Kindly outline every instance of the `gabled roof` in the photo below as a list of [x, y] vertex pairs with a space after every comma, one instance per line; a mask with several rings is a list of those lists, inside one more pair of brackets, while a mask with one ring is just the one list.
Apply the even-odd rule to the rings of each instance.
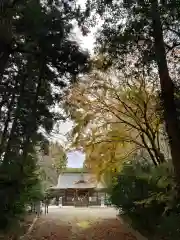
[[59, 189], [67, 189], [67, 188], [76, 189], [99, 188], [97, 189], [105, 188], [102, 183], [97, 183], [96, 179], [95, 179], [94, 175], [93, 175], [89, 173], [62, 173], [59, 177], [57, 186], [54, 188]]

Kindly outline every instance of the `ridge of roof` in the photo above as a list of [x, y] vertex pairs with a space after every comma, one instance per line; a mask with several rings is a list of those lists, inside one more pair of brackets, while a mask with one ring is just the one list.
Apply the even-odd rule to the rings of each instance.
[[67, 168], [63, 170], [62, 173], [89, 173], [89, 170], [88, 169], [80, 168]]
[[59, 176], [58, 183], [56, 187], [57, 188], [61, 189], [74, 188], [94, 188], [99, 187], [97, 188], [102, 188], [102, 184], [98, 183], [96, 178], [95, 177], [92, 173], [83, 173], [83, 174], [79, 172], [73, 173], [69, 173], [70, 172], [66, 173], [61, 173]]
[[69, 172], [63, 172], [58, 175], [69, 174], [75, 174], [79, 175], [88, 174], [93, 175], [93, 173], [89, 172], [80, 172], [73, 171]]

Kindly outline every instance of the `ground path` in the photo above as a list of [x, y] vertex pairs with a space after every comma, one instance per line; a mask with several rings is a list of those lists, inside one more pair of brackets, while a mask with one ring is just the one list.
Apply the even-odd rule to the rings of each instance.
[[50, 208], [49, 214], [47, 216], [43, 215], [41, 217], [36, 223], [33, 230], [30, 235], [25, 238], [28, 240], [83, 240], [141, 240], [143, 239], [136, 238], [121, 222], [116, 216], [117, 213], [115, 209], [109, 208], [75, 208], [67, 207], [61, 208], [55, 207], [57, 208]]

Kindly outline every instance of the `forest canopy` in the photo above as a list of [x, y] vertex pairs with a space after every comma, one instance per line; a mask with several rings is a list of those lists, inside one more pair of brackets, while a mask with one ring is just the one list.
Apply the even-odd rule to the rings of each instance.
[[[22, 0], [18, 1], [15, 0], [11, 1], [1, 1], [0, 12], [0, 121], [0, 196], [1, 200], [0, 215], [0, 226], [3, 228], [9, 225], [10, 219], [12, 219], [19, 213], [23, 212], [25, 205], [31, 200], [31, 194], [36, 185], [39, 192], [41, 191], [40, 182], [37, 166], [38, 157], [36, 152], [37, 146], [47, 151], [48, 141], [47, 137], [51, 132], [56, 122], [63, 121], [67, 118], [63, 113], [54, 111], [56, 105], [63, 105], [64, 97], [71, 85], [76, 81], [77, 75], [87, 71], [90, 65], [88, 52], [82, 50], [79, 44], [72, 36], [72, 31], [74, 27], [73, 21], [79, 22], [79, 11], [75, 1], [40, 1], [30, 0], [26, 1]], [[4, 209], [9, 209], [7, 213]]]

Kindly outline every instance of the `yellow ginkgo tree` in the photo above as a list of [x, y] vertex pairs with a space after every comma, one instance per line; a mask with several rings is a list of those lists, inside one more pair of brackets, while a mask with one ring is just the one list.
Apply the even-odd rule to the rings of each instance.
[[158, 88], [156, 79], [148, 77], [143, 77], [140, 75], [136, 78], [129, 74], [128, 75], [118, 71], [113, 70], [105, 73], [99, 70], [94, 70], [89, 74], [80, 78], [78, 83], [72, 88], [67, 98], [67, 105], [74, 123], [74, 127], [70, 135], [71, 136], [72, 146], [83, 149], [86, 154], [86, 164], [99, 174], [108, 169], [119, 169], [121, 165], [120, 163], [129, 158], [140, 150], [146, 151], [149, 155], [153, 163], [157, 165], [165, 161], [165, 158], [160, 145], [160, 140], [162, 128], [162, 124], [156, 110], [157, 106], [157, 92]]

